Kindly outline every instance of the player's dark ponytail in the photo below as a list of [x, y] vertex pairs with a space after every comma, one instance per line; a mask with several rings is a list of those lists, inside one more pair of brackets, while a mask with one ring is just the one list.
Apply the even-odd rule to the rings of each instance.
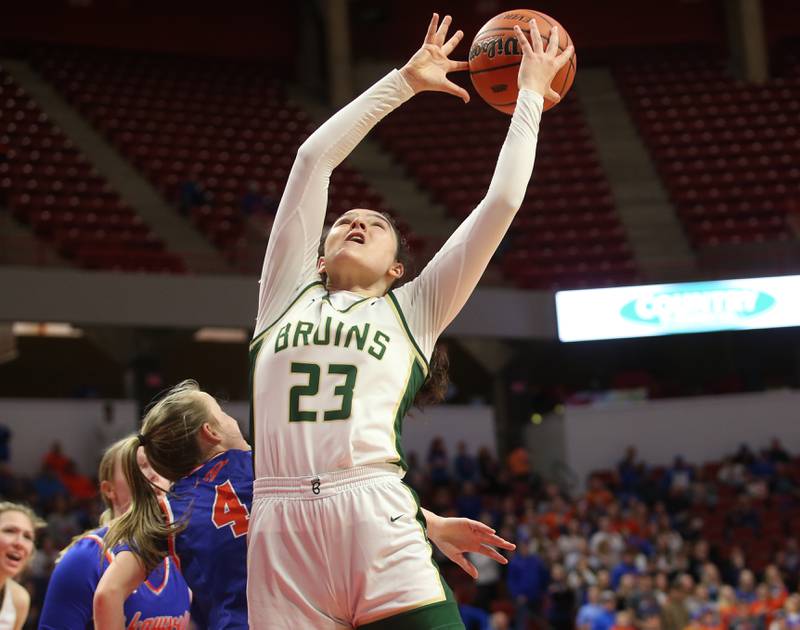
[[127, 543], [140, 559], [148, 573], [166, 556], [168, 537], [177, 534], [185, 528], [185, 523], [168, 523], [151, 484], [141, 471], [136, 458], [138, 447], [142, 447], [153, 469], [172, 483], [187, 475], [203, 461], [203, 454], [197, 435], [205, 423], [217, 424], [207, 404], [203, 399], [198, 385], [195, 381], [187, 380], [174, 387], [147, 411], [139, 434], [126, 439], [121, 456], [122, 469], [131, 491], [131, 508], [111, 524], [105, 538], [106, 550], [122, 543]]
[[[436, 343], [429, 364], [429, 373], [425, 382], [414, 398], [413, 405], [419, 408], [439, 403], [443, 401], [449, 385], [449, 360], [446, 349], [441, 343]], [[395, 257], [396, 261], [403, 264], [405, 271], [404, 275], [394, 282], [393, 288], [400, 286], [412, 278], [416, 276], [413, 257], [408, 241], [397, 225], [393, 217], [385, 212], [380, 212], [393, 228], [398, 243], [397, 252]], [[324, 245], [329, 230], [324, 230], [318, 248], [318, 257], [324, 256]], [[321, 273], [322, 282], [327, 283], [327, 277], [325, 273]]]

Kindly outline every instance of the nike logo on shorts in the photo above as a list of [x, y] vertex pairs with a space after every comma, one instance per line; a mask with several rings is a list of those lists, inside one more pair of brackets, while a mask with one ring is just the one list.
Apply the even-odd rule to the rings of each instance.
[[390, 518], [390, 522], [394, 522], [401, 518], [401, 517], [405, 515], [401, 514], [400, 515], [393, 517]]

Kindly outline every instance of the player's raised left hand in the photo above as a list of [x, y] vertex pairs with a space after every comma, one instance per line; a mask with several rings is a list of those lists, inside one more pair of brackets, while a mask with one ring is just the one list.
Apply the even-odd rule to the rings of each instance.
[[422, 46], [400, 70], [404, 78], [416, 93], [424, 91], [438, 91], [452, 94], [462, 98], [466, 104], [470, 98], [467, 91], [446, 78], [449, 72], [467, 70], [469, 66], [467, 61], [455, 61], [448, 58], [463, 37], [463, 32], [459, 29], [449, 40], [445, 41], [452, 18], [448, 14], [439, 25], [439, 15], [434, 13], [430, 23]]
[[548, 44], [545, 50], [536, 19], [531, 19], [529, 23], [529, 40], [518, 25], [514, 27], [515, 33], [523, 54], [518, 75], [518, 89], [530, 89], [553, 101], [558, 102], [562, 96], [550, 87], [553, 79], [560, 69], [568, 62], [574, 52], [574, 46], [570, 44], [563, 52], [559, 53], [559, 35], [558, 28], [554, 26], [550, 32]]
[[483, 523], [466, 518], [444, 517], [438, 517], [433, 524], [428, 518], [428, 536], [444, 555], [459, 566], [474, 579], [478, 578], [478, 570], [467, 558], [465, 554], [469, 552], [478, 553], [486, 556], [501, 564], [507, 564], [508, 560], [494, 548], [510, 550], [515, 549], [515, 545], [496, 534], [494, 529]]

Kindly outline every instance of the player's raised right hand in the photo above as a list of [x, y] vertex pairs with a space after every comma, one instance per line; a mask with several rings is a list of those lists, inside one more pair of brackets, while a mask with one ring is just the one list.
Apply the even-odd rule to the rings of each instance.
[[550, 87], [552, 80], [561, 68], [568, 62], [574, 51], [572, 44], [559, 54], [559, 36], [557, 26], [551, 29], [546, 51], [535, 19], [530, 19], [529, 24], [530, 40], [518, 25], [514, 28], [523, 56], [520, 66], [518, 78], [518, 89], [530, 89], [556, 102], [560, 100], [560, 95]]
[[416, 93], [424, 91], [439, 91], [459, 96], [465, 103], [470, 101], [468, 91], [454, 83], [447, 78], [448, 72], [467, 70], [469, 66], [467, 61], [455, 61], [448, 58], [463, 37], [463, 32], [459, 29], [449, 40], [445, 41], [448, 29], [452, 20], [447, 14], [439, 26], [439, 15], [434, 13], [430, 23], [422, 46], [400, 70], [402, 75]]

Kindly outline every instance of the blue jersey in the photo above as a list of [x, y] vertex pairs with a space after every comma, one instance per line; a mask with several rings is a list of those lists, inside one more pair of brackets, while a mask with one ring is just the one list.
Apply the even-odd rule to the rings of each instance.
[[216, 456], [176, 483], [164, 503], [171, 522], [185, 522], [187, 526], [175, 539], [169, 541], [170, 552], [176, 559], [187, 582], [195, 595], [192, 607], [192, 619], [200, 628], [221, 629], [248, 628], [246, 587], [247, 581], [247, 535], [252, 502], [253, 464], [251, 451], [230, 450]]
[[[56, 566], [47, 588], [44, 605], [40, 616], [39, 629], [54, 629], [79, 630], [94, 628], [93, 617], [93, 598], [101, 577], [113, 558], [113, 552], [103, 552], [103, 538], [107, 531], [106, 526], [86, 534], [68, 549]], [[124, 602], [125, 625], [128, 630], [142, 630], [146, 628], [157, 628], [167, 630], [188, 630], [190, 622], [190, 594], [186, 583], [172, 559], [168, 556]], [[126, 546], [119, 546], [114, 551], [127, 550]]]

